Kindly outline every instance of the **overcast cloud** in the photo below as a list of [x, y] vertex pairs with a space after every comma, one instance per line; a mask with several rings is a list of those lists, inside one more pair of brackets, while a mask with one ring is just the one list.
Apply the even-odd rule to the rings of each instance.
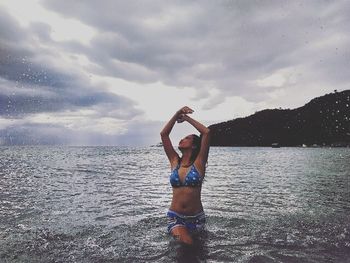
[[[21, 15], [14, 6], [16, 1], [4, 1], [0, 6], [0, 135], [3, 144], [49, 143], [80, 144], [146, 145], [158, 142], [159, 130], [179, 107], [189, 104], [199, 113], [198, 117], [209, 124], [253, 113], [264, 108], [290, 108], [302, 106], [314, 97], [336, 90], [349, 89], [350, 39], [348, 32], [350, 25], [350, 3], [346, 1], [163, 1], [85, 1], [33, 0], [33, 7]], [[72, 26], [63, 30], [56, 24], [59, 20]], [[35, 15], [40, 10], [47, 17]], [[61, 31], [62, 39], [58, 39], [56, 35]], [[76, 22], [80, 28], [75, 29]]]

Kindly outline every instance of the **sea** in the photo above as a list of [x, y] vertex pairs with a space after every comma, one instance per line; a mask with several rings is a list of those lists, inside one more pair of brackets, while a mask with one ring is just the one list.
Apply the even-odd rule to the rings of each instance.
[[166, 213], [171, 202], [172, 190], [169, 182], [170, 166], [162, 147], [80, 147], [58, 146], [0, 146], [0, 262], [85, 262], [238, 262], [261, 263], [286, 262], [319, 263], [326, 262], [345, 263], [350, 261], [350, 148], [275, 148], [243, 147], [211, 147], [202, 189], [202, 202], [207, 218], [206, 229], [195, 237], [194, 245], [190, 247], [180, 244], [167, 233]]

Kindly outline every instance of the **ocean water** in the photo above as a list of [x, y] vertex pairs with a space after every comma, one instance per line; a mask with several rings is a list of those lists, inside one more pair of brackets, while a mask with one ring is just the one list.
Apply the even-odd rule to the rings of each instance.
[[171, 198], [171, 189], [168, 179], [170, 168], [162, 148], [90, 147], [0, 147], [0, 262], [244, 262], [256, 263], [273, 262], [350, 262], [350, 149], [342, 148], [211, 148], [206, 176], [202, 191], [202, 201], [207, 217], [206, 230], [198, 236], [192, 248], [185, 247], [174, 241], [166, 232], [166, 214]]

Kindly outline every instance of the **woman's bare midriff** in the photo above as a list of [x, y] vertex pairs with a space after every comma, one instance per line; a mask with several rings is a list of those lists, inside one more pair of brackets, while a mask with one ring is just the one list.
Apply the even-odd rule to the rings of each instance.
[[202, 211], [203, 207], [201, 201], [201, 187], [176, 187], [178, 188], [173, 188], [173, 195], [172, 202], [170, 208], [170, 210], [174, 211], [180, 214], [187, 215], [194, 215]]

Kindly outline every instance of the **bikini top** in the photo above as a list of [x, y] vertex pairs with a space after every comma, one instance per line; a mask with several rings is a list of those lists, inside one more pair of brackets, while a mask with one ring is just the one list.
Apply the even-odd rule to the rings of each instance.
[[173, 187], [181, 187], [185, 186], [194, 187], [200, 186], [202, 183], [202, 178], [198, 171], [194, 165], [193, 163], [191, 166], [191, 168], [187, 174], [186, 174], [184, 183], [181, 182], [178, 172], [180, 165], [178, 164], [176, 168], [171, 172], [170, 179], [170, 183], [172, 186]]

